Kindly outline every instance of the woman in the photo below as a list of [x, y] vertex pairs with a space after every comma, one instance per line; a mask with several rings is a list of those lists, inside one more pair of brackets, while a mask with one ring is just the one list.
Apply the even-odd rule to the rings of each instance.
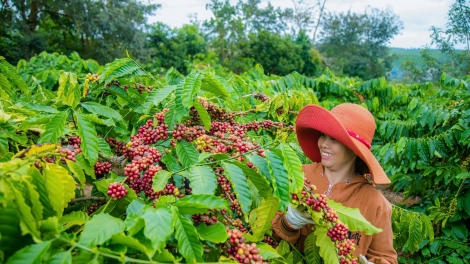
[[[358, 208], [363, 216], [374, 226], [383, 229], [379, 234], [367, 235], [362, 232], [349, 233], [349, 238], [355, 240], [356, 248], [354, 255], [362, 259], [361, 263], [397, 263], [397, 254], [393, 247], [393, 235], [391, 221], [392, 208], [390, 204], [379, 191], [375, 189], [375, 184], [389, 184], [390, 181], [382, 168], [370, 150], [376, 127], [374, 118], [368, 110], [359, 105], [353, 104], [341, 104], [329, 111], [317, 105], [308, 105], [300, 111], [296, 123], [296, 132], [299, 144], [304, 152], [315, 164], [303, 165], [305, 176], [316, 188], [315, 193], [324, 194], [331, 199], [347, 207]], [[278, 213], [272, 223], [276, 235], [302, 249], [305, 239], [311, 232], [314, 223], [309, 214], [290, 207], [286, 214]]]

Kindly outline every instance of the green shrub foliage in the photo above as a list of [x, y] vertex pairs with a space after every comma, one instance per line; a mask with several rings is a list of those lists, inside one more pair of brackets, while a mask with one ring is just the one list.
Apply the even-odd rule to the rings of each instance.
[[[41, 262], [60, 263], [112, 263], [116, 262], [159, 263], [237, 262], [250, 255], [252, 260], [276, 263], [340, 263], [334, 243], [325, 236], [327, 228], [338, 223], [323, 221], [307, 239], [303, 253], [285, 241], [279, 242], [272, 238], [271, 222], [277, 211], [283, 211], [294, 196], [304, 190], [301, 164], [309, 162], [297, 144], [293, 127], [298, 111], [308, 104], [318, 104], [329, 109], [345, 101], [361, 104], [374, 114], [378, 126], [372, 150], [392, 180], [392, 188], [408, 197], [420, 196], [420, 203], [410, 207], [395, 205], [392, 216], [395, 246], [403, 263], [467, 263], [470, 256], [469, 242], [470, 190], [468, 176], [470, 136], [469, 86], [467, 77], [460, 79], [443, 74], [436, 86], [430, 83], [406, 85], [389, 83], [383, 78], [362, 81], [354, 78], [339, 78], [328, 70], [316, 79], [295, 72], [282, 76], [267, 76], [260, 64], [239, 75], [218, 76], [212, 69], [194, 70], [185, 75], [172, 68], [162, 75], [152, 75], [131, 58], [122, 58], [103, 66], [92, 60], [83, 60], [75, 54], [68, 56], [43, 53], [27, 62], [21, 60], [16, 68], [0, 56], [0, 262], [11, 263]], [[353, 229], [376, 230], [355, 210], [329, 201], [328, 206], [341, 213], [339, 220]], [[47, 61], [52, 67], [42, 67]], [[321, 212], [312, 217], [322, 218]]]

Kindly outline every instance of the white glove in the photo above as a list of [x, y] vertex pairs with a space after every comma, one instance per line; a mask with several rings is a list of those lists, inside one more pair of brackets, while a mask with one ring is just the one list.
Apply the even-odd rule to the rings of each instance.
[[315, 224], [315, 223], [312, 219], [310, 213], [309, 215], [308, 211], [303, 211], [303, 213], [300, 209], [291, 207], [291, 205], [289, 204], [286, 216], [286, 218], [290, 225], [296, 229], [300, 229], [303, 226], [307, 224]]
[[360, 253], [359, 259], [359, 263], [362, 264], [374, 264], [373, 262], [369, 262], [366, 257], [365, 257], [361, 254]]

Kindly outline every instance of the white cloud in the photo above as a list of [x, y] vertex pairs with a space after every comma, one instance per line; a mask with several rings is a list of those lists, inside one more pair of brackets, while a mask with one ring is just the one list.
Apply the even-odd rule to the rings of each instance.
[[[447, 14], [449, 6], [455, 1], [451, 0], [346, 0], [327, 0], [326, 9], [331, 12], [344, 12], [350, 9], [354, 12], [362, 13], [368, 6], [381, 9], [390, 8], [403, 21], [404, 27], [400, 35], [396, 36], [390, 43], [391, 47], [416, 48], [431, 44], [430, 33], [431, 26], [444, 27], [447, 20]], [[179, 0], [159, 0], [162, 6], [148, 22], [152, 22], [160, 21], [172, 27], [179, 27], [190, 21], [189, 15], [196, 13], [199, 20], [209, 19], [212, 15], [211, 11], [206, 9], [206, 4], [210, 2], [209, 0], [193, 0], [189, 1]], [[272, 6], [288, 7], [292, 7], [292, 1], [288, 0], [270, 0]], [[232, 4], [237, 1], [231, 0]], [[266, 4], [267, 0], [262, 2]]]

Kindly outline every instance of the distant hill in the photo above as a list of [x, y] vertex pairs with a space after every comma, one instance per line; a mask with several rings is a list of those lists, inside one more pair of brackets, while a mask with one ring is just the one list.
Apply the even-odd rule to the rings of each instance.
[[[395, 48], [391, 47], [390, 49], [392, 54], [393, 54], [397, 55], [397, 59], [393, 62], [392, 66], [391, 77], [392, 80], [400, 80], [404, 78], [404, 73], [401, 67], [401, 64], [408, 59], [410, 59], [415, 62], [419, 64], [421, 62], [421, 58], [420, 51], [423, 49], [419, 48]], [[435, 49], [431, 49], [432, 54], [438, 56], [436, 57], [441, 58], [441, 56], [445, 56], [440, 51]]]

